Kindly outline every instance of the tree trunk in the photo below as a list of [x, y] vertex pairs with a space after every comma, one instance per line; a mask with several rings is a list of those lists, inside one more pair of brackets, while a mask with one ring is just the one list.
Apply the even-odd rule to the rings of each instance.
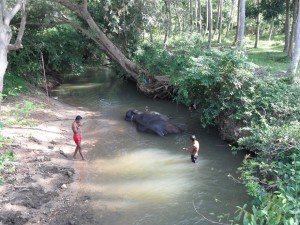
[[285, 34], [285, 43], [283, 52], [288, 53], [289, 46], [289, 42], [290, 28], [290, 0], [286, 0], [286, 15], [284, 28]]
[[108, 57], [118, 63], [129, 75], [130, 79], [137, 83], [137, 86], [142, 92], [150, 97], [157, 98], [169, 98], [173, 97], [173, 90], [169, 85], [169, 81], [167, 78], [163, 78], [159, 76], [150, 77], [147, 72], [141, 69], [138, 65], [131, 61], [110, 41], [98, 26], [93, 19], [87, 9], [87, 0], [82, 0], [82, 3], [79, 5], [74, 4], [68, 0], [54, 0], [77, 14], [79, 16], [88, 24], [90, 29], [88, 30], [81, 27], [64, 16], [62, 19], [91, 39], [98, 45], [101, 50], [103, 50]]
[[[6, 71], [8, 63], [7, 58], [8, 50], [8, 46], [11, 40], [12, 36], [12, 31], [10, 27], [6, 25], [1, 25], [0, 28], [0, 96], [3, 91], [3, 85], [4, 75]], [[1, 95], [0, 97], [1, 99]]]
[[84, 19], [89, 26], [92, 32], [90, 32], [80, 27], [65, 17], [64, 20], [77, 29], [78, 29], [93, 40], [107, 55], [111, 59], [119, 63], [121, 67], [135, 79], [139, 78], [138, 77], [139, 69], [137, 65], [126, 58], [126, 56], [111, 42], [97, 25], [87, 10], [87, 3], [84, 5], [76, 5], [72, 4], [69, 0], [54, 0], [59, 3], [60, 3], [72, 11], [77, 13], [82, 19]]
[[[4, 76], [8, 65], [7, 56], [8, 52], [12, 50], [16, 50], [20, 48], [22, 48], [22, 38], [24, 33], [26, 21], [26, 17], [25, 8], [26, 1], [24, 0], [18, 0], [15, 4], [13, 8], [9, 9], [8, 8], [8, 4], [7, 6], [6, 1], [2, 1], [0, 5], [0, 109], [2, 108], [1, 107], [3, 87]], [[10, 44], [12, 37], [12, 30], [10, 26], [11, 21], [20, 10], [22, 15], [21, 20], [20, 26], [16, 40], [14, 44]]]
[[192, 4], [192, 0], [189, 0], [189, 17], [190, 21], [189, 19], [190, 31], [194, 30], [193, 29], [193, 15]]
[[209, 6], [208, 8], [209, 4], [208, 1], [210, 0], [206, 0], [206, 27], [205, 25], [204, 35], [202, 36], [206, 36], [208, 29], [209, 25], [208, 27], [209, 19]]
[[263, 26], [260, 33], [261, 33], [261, 37], [263, 37], [266, 29], [267, 22], [265, 21], [263, 24]]
[[208, 48], [211, 49], [212, 37], [213, 24], [212, 23], [212, 4], [211, 0], [208, 0], [208, 21], [209, 31], [208, 44]]
[[294, 39], [294, 35], [296, 27], [297, 16], [298, 6], [298, 0], [294, 0], [294, 4], [293, 19], [292, 27], [290, 37], [289, 43], [288, 56], [291, 57], [292, 57], [293, 53]]
[[295, 31], [296, 35], [295, 42], [295, 47], [294, 52], [292, 57], [292, 61], [289, 68], [288, 72], [293, 75], [294, 74], [296, 73], [297, 67], [299, 62], [300, 52], [300, 15], [300, 8], [298, 4], [298, 8], [297, 25]]
[[238, 40], [238, 36], [240, 27], [240, 7], [241, 9], [240, 5], [240, 1], [242, 0], [236, 0], [238, 1], [237, 14], [237, 23], [235, 37], [233, 44], [233, 45], [237, 45], [236, 44]]
[[222, 0], [218, 0], [217, 16], [216, 24], [212, 37], [214, 37], [215, 33], [216, 33], [218, 28], [219, 28], [220, 16], [221, 12], [220, 11], [220, 1]]
[[202, 12], [201, 0], [198, 0], [199, 12], [198, 19], [199, 17], [198, 31], [200, 34], [201, 36], [202, 30], [202, 14], [201, 16]]
[[150, 24], [149, 26], [150, 40], [151, 43], [153, 43], [153, 34], [152, 27]]
[[273, 16], [271, 23], [269, 33], [268, 40], [270, 41], [272, 38], [274, 27], [274, 18]]
[[[258, 48], [259, 39], [260, 37], [260, 32], [259, 34], [260, 30], [260, 20], [261, 20], [259, 11], [260, 11], [259, 9], [258, 11], [257, 19], [256, 24], [257, 22], [256, 27], [256, 36], [255, 41], [254, 48]], [[257, 4], [258, 10], [259, 8], [260, 2], [260, 0], [257, 0]]]
[[244, 35], [245, 23], [245, 0], [240, 0], [240, 8], [239, 19], [240, 17], [239, 22], [239, 30], [238, 35], [237, 48], [241, 49], [240, 48], [242, 47]]
[[227, 38], [228, 36], [229, 31], [230, 31], [233, 18], [234, 12], [234, 7], [236, 2], [234, 1], [236, 0], [232, 0], [231, 8], [230, 10], [230, 14], [227, 26], [225, 37]]
[[170, 2], [167, 0], [164, 1], [166, 9], [167, 21], [167, 28], [166, 26], [165, 30], [164, 47], [166, 47], [168, 40], [171, 35], [172, 26], [171, 15]]
[[218, 43], [220, 44], [222, 40], [223, 23], [223, 0], [220, 0], [220, 17], [219, 28]]
[[179, 30], [179, 34], [181, 38], [182, 32], [183, 31], [181, 17], [177, 9], [176, 8], [175, 6], [175, 12], [178, 24]]
[[198, 0], [195, 0], [195, 7], [194, 11], [195, 17], [195, 26], [194, 24], [195, 28], [195, 31], [199, 30], [198, 29]]

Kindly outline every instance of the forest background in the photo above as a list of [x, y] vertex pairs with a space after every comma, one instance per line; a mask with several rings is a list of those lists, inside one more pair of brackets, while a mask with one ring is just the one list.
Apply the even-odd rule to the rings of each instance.
[[[68, 72], [79, 75], [89, 66], [108, 66], [117, 71], [120, 79], [126, 79], [135, 82], [139, 90], [154, 98], [167, 98], [182, 104], [196, 108], [202, 126], [213, 125], [219, 126], [221, 138], [234, 144], [233, 151], [246, 149], [253, 153], [251, 157], [247, 156], [240, 167], [241, 175], [238, 179], [246, 185], [249, 195], [253, 196], [252, 206], [239, 206], [233, 223], [254, 224], [299, 224], [300, 214], [299, 188], [300, 184], [300, 99], [299, 76], [297, 72], [300, 50], [299, 0], [257, 0], [253, 1], [235, 0], [115, 0], [108, 1], [92, 0], [53, 0], [26, 0], [9, 1], [1, 0], [0, 49], [1, 82], [4, 77], [4, 88], [0, 90], [4, 101], [11, 96], [20, 95], [28, 89], [28, 83], [46, 88], [60, 83], [60, 74]], [[1, 167], [4, 167], [11, 154], [1, 154]], [[0, 146], [5, 145], [6, 139], [0, 136]], [[1, 127], [6, 126], [5, 122], [1, 122]], [[45, 86], [45, 77], [48, 82]]]

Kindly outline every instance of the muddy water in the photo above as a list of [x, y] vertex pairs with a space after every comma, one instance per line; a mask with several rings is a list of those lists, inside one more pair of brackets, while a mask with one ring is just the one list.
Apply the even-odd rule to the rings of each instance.
[[[230, 176], [238, 177], [236, 170], [242, 160], [243, 155], [233, 155], [225, 142], [221, 141], [215, 129], [202, 129], [194, 113], [189, 112], [187, 108], [167, 101], [149, 99], [137, 91], [134, 85], [116, 80], [113, 73], [109, 70], [102, 69], [97, 71], [88, 71], [86, 76], [66, 79], [65, 84], [56, 90], [54, 94], [67, 103], [74, 106], [86, 107], [99, 112], [101, 116], [93, 119], [88, 128], [83, 131], [83, 144], [94, 145], [93, 149], [87, 153], [88, 163], [76, 163], [76, 169], [80, 181], [78, 190], [82, 193], [93, 197], [90, 201], [93, 211], [93, 216], [103, 225], [186, 225], [197, 224], [202, 225], [211, 224], [207, 220], [219, 221], [218, 216], [224, 216], [223, 223], [233, 217], [237, 205], [242, 205], [248, 200], [243, 185], [233, 182]], [[151, 111], [157, 111], [171, 117], [171, 121], [185, 130], [182, 134], [168, 136], [163, 138], [153, 135], [136, 132], [135, 124], [124, 120], [125, 112], [129, 109], [144, 110], [146, 105]], [[199, 159], [195, 165], [190, 160], [190, 154], [181, 148], [191, 146], [190, 134], [195, 134], [199, 140], [201, 148]]]

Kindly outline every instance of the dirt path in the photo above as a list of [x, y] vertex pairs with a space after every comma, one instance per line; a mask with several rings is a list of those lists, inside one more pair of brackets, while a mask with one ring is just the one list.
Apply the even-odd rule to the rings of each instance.
[[0, 130], [0, 134], [12, 140], [13, 142], [0, 151], [0, 152], [12, 150], [16, 155], [16, 160], [12, 163], [15, 167], [15, 172], [12, 174], [1, 173], [5, 180], [5, 184], [0, 187], [0, 224], [15, 224], [19, 225], [46, 224], [60, 225], [69, 224], [100, 224], [93, 220], [93, 216], [89, 207], [90, 196], [83, 196], [78, 193], [76, 189], [78, 182], [75, 169], [76, 164], [85, 163], [90, 163], [87, 161], [76, 160], [72, 160], [72, 156], [75, 146], [72, 137], [71, 125], [76, 115], [80, 115], [84, 118], [83, 135], [83, 153], [87, 153], [92, 148], [92, 144], [85, 140], [84, 132], [89, 126], [93, 124], [93, 117], [101, 115], [84, 109], [71, 107], [53, 99], [48, 100], [42, 93], [35, 93], [28, 96], [8, 101], [2, 104], [0, 121], [5, 124], [9, 121], [16, 119], [11, 113], [16, 103], [20, 103], [25, 100], [39, 104], [45, 105], [33, 113], [29, 118], [30, 122], [37, 125], [32, 127], [28, 126], [15, 125], [7, 126]]

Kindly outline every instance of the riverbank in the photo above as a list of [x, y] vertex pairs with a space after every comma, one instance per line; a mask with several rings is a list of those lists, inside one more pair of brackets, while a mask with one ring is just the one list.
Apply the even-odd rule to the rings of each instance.
[[[15, 154], [16, 159], [12, 162], [11, 168], [15, 168], [13, 172], [4, 170], [1, 175], [4, 179], [4, 185], [0, 186], [1, 199], [0, 200], [0, 224], [31, 224], [53, 224], [57, 225], [70, 224], [90, 224], [92, 220], [92, 215], [89, 209], [89, 202], [90, 196], [81, 196], [77, 189], [78, 177], [76, 169], [81, 164], [89, 163], [89, 160], [81, 161], [79, 155], [77, 160], [72, 160], [72, 155], [74, 151], [75, 145], [72, 139], [72, 134], [71, 125], [76, 115], [80, 115], [84, 118], [83, 135], [83, 153], [85, 154], [92, 149], [93, 145], [85, 138], [84, 133], [93, 122], [91, 118], [98, 115], [94, 112], [82, 108], [72, 107], [62, 103], [52, 98], [48, 98], [41, 92], [34, 91], [21, 97], [13, 98], [7, 100], [2, 104], [1, 113], [1, 122], [5, 125], [3, 129], [0, 129], [0, 134], [8, 138], [9, 142], [2, 148], [1, 153], [11, 151]], [[16, 108], [16, 104], [23, 104], [25, 101], [44, 106], [33, 111], [30, 116], [26, 119], [26, 123], [32, 126], [24, 126], [17, 123], [13, 123], [9, 125], [8, 121], [16, 121], [17, 114], [13, 113]]]

